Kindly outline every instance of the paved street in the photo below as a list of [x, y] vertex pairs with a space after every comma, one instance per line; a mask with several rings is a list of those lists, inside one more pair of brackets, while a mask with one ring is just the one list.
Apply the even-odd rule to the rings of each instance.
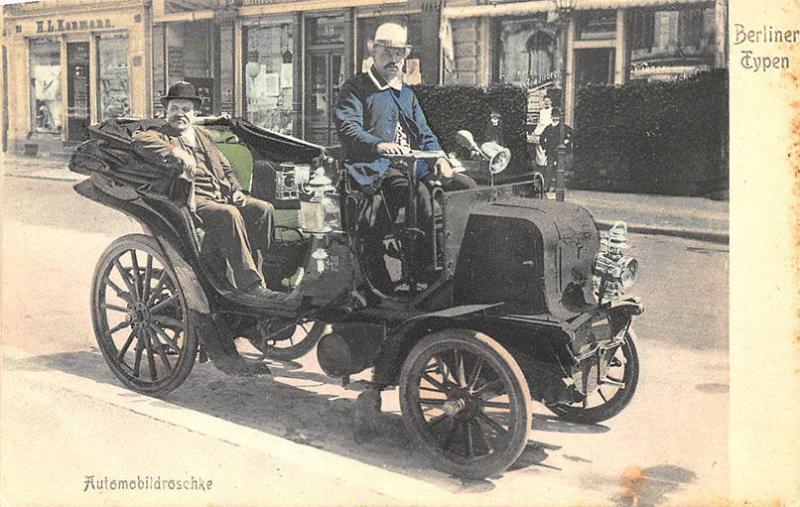
[[[538, 405], [530, 444], [517, 465], [498, 479], [465, 482], [430, 469], [410, 444], [398, 412], [397, 390], [385, 392], [380, 438], [360, 446], [353, 441], [350, 421], [358, 384], [346, 389], [321, 374], [312, 353], [299, 365], [274, 364], [275, 379], [241, 379], [225, 376], [208, 364], [197, 365], [187, 382], [165, 400], [153, 400], [120, 388], [96, 348], [89, 315], [89, 288], [95, 263], [106, 246], [117, 236], [140, 229], [123, 215], [77, 197], [68, 182], [5, 177], [3, 183], [2, 314], [3, 365], [2, 406], [3, 447], [0, 452], [3, 498], [14, 504], [45, 504], [55, 494], [86, 504], [172, 504], [177, 502], [243, 504], [428, 504], [639, 505], [712, 503], [726, 498], [728, 465], [727, 246], [671, 237], [631, 235], [631, 254], [639, 259], [642, 272], [634, 292], [643, 298], [647, 310], [637, 321], [642, 369], [640, 387], [631, 405], [619, 416], [598, 426], [567, 425]], [[181, 480], [201, 477], [214, 482], [212, 490], [192, 492], [83, 490], [87, 476], [129, 479], [147, 476]]]

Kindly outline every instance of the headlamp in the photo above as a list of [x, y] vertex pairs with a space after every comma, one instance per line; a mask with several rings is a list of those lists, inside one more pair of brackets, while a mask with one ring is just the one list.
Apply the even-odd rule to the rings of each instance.
[[489, 169], [491, 174], [497, 174], [503, 171], [509, 164], [511, 157], [511, 153], [509, 149], [502, 146], [495, 142], [486, 142], [479, 147], [489, 160]]
[[595, 257], [592, 271], [599, 283], [599, 294], [600, 302], [608, 301], [619, 297], [634, 284], [638, 275], [638, 260], [623, 254], [622, 249], [627, 247], [627, 225], [623, 222], [617, 222], [609, 231], [607, 236], [600, 244], [606, 246], [605, 251], [599, 251]]

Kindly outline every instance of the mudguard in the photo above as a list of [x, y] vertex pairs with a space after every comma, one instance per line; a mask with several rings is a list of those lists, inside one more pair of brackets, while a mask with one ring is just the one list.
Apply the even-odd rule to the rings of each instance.
[[478, 313], [501, 305], [504, 303], [493, 303], [491, 304], [474, 304], [457, 306], [433, 312], [418, 315], [405, 321], [387, 336], [376, 359], [373, 377], [373, 382], [386, 386], [395, 384], [406, 356], [417, 341], [426, 334], [448, 327], [452, 325], [452, 319]]

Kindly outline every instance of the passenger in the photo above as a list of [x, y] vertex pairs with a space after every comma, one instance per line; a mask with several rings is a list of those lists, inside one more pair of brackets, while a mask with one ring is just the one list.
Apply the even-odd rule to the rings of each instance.
[[243, 294], [273, 300], [285, 299], [285, 294], [267, 289], [264, 280], [254, 259], [253, 252], [259, 250], [264, 254], [268, 248], [273, 232], [273, 207], [270, 203], [245, 195], [235, 177], [228, 161], [207, 136], [193, 127], [197, 109], [201, 102], [192, 83], [178, 82], [170, 87], [167, 95], [160, 99], [166, 110], [167, 124], [160, 128], [138, 132], [134, 137], [133, 148], [147, 160], [174, 168], [177, 175], [193, 181], [192, 207], [202, 222], [205, 231], [204, 248], [210, 248], [219, 253], [230, 266], [237, 289]]
[[[374, 62], [368, 71], [355, 75], [342, 85], [336, 109], [335, 118], [339, 138], [345, 153], [344, 166], [362, 191], [370, 194], [381, 190], [389, 213], [377, 212], [365, 242], [366, 266], [376, 287], [384, 293], [392, 292], [392, 283], [383, 258], [384, 252], [383, 237], [392, 231], [392, 220], [407, 202], [409, 177], [406, 169], [396, 162], [390, 162], [386, 155], [409, 153], [410, 149], [427, 150], [442, 150], [437, 138], [430, 129], [419, 103], [413, 92], [402, 80], [403, 66], [411, 48], [407, 43], [407, 31], [405, 27], [392, 23], [384, 23], [378, 27], [368, 47]], [[471, 178], [454, 172], [450, 163], [445, 157], [437, 160], [432, 171], [427, 162], [418, 162], [416, 170], [417, 179], [429, 183], [439, 175], [444, 190], [466, 189], [477, 185]], [[418, 225], [422, 231], [431, 231], [433, 214], [429, 190], [424, 183], [416, 188]]]

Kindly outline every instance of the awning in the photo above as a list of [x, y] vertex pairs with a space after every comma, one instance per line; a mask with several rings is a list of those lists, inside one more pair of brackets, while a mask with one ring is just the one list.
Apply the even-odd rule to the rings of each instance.
[[[556, 11], [554, 0], [531, 0], [533, 1], [471, 6], [450, 6], [443, 8], [442, 13], [445, 18], [454, 19], [478, 17], [509, 16], [517, 16], [552, 11]], [[667, 6], [693, 4], [700, 5], [713, 3], [713, 0], [577, 0], [577, 10], [666, 7]]]

